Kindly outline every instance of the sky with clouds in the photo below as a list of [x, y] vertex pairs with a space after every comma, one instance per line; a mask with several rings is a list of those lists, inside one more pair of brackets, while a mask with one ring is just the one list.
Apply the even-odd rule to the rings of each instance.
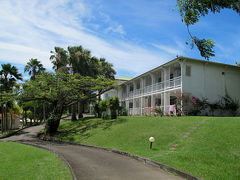
[[[22, 71], [25, 65], [30, 58], [37, 58], [50, 70], [52, 65], [49, 59], [51, 50], [56, 46], [60, 46], [66, 48], [69, 46], [80, 45], [90, 50], [94, 56], [100, 57], [104, 57], [113, 64], [117, 72], [117, 76], [128, 76], [133, 77], [162, 64], [176, 57], [176, 55], [202, 59], [196, 48], [192, 50], [184, 43], [188, 38], [186, 27], [181, 21], [179, 14], [176, 10], [176, 0], [120, 0], [116, 1], [110, 0], [0, 0], [0, 63], [11, 63], [15, 65]], [[200, 22], [190, 28], [193, 34], [201, 38], [212, 38], [216, 42], [215, 51], [217, 55], [209, 60], [225, 63], [232, 64], [240, 60], [240, 16], [236, 13], [230, 10], [225, 10], [218, 14], [210, 14], [200, 19]]]

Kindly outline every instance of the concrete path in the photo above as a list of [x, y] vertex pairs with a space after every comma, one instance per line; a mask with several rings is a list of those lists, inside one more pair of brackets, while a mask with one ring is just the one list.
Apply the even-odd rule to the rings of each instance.
[[38, 132], [42, 130], [44, 126], [36, 126], [25, 129], [18, 134], [11, 137], [0, 140], [0, 141], [18, 141], [29, 144], [33, 145], [37, 145], [50, 150], [58, 154], [64, 158], [68, 162], [72, 169], [77, 179], [86, 180], [137, 180], [177, 180], [182, 178], [166, 172], [156, 167], [152, 167], [134, 159], [120, 155], [115, 153], [97, 149], [75, 145], [71, 145], [62, 143], [57, 143], [42, 141], [38, 140], [36, 136]]

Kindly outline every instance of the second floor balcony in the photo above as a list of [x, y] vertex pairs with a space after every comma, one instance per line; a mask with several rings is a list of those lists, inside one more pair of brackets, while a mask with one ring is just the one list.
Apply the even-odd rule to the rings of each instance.
[[133, 98], [143, 96], [149, 95], [153, 93], [159, 93], [164, 91], [173, 89], [181, 87], [181, 76], [179, 76], [165, 81], [156, 83], [148, 86], [146, 86], [142, 88], [133, 90], [128, 93], [128, 96], [122, 97], [122, 99], [129, 98]]

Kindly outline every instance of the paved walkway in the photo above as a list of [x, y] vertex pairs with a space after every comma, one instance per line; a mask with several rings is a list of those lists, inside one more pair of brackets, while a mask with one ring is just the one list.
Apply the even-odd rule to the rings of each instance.
[[86, 147], [74, 145], [64, 144], [42, 141], [38, 140], [36, 136], [37, 136], [38, 132], [42, 130], [44, 126], [40, 125], [41, 126], [36, 126], [25, 129], [17, 134], [13, 136], [0, 140], [1, 141], [21, 141], [24, 143], [28, 143], [33, 145], [37, 145], [47, 149], [51, 150], [60, 155], [68, 162], [72, 169], [77, 179], [86, 180], [101, 180], [105, 179], [112, 180], [177, 180], [182, 178], [166, 172], [156, 167], [152, 167], [134, 159], [120, 155], [115, 153], [97, 149], [93, 148]]

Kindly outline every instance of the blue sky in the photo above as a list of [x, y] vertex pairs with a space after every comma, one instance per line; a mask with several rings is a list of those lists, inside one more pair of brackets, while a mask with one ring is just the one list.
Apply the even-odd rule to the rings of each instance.
[[[37, 58], [50, 70], [52, 66], [49, 59], [50, 51], [54, 49], [54, 46], [60, 46], [65, 48], [68, 46], [81, 45], [85, 48], [91, 50], [92, 54], [98, 57], [104, 57], [113, 64], [117, 72], [117, 76], [128, 76], [133, 77], [153, 68], [176, 57], [176, 55], [202, 59], [196, 48], [192, 50], [184, 44], [188, 37], [186, 27], [181, 21], [179, 14], [175, 9], [176, 4], [176, 0], [120, 0], [116, 1], [110, 0], [40, 0], [1, 0], [0, 5], [1, 9], [0, 14], [0, 63], [11, 63], [17, 66], [22, 71], [27, 61], [31, 58]], [[230, 10], [225, 10], [220, 14], [210, 14], [200, 19], [200, 22], [190, 28], [193, 35], [206, 38], [213, 38], [216, 43], [215, 50], [216, 56], [209, 60], [225, 63], [232, 64], [240, 60], [240, 16], [236, 13]]]

